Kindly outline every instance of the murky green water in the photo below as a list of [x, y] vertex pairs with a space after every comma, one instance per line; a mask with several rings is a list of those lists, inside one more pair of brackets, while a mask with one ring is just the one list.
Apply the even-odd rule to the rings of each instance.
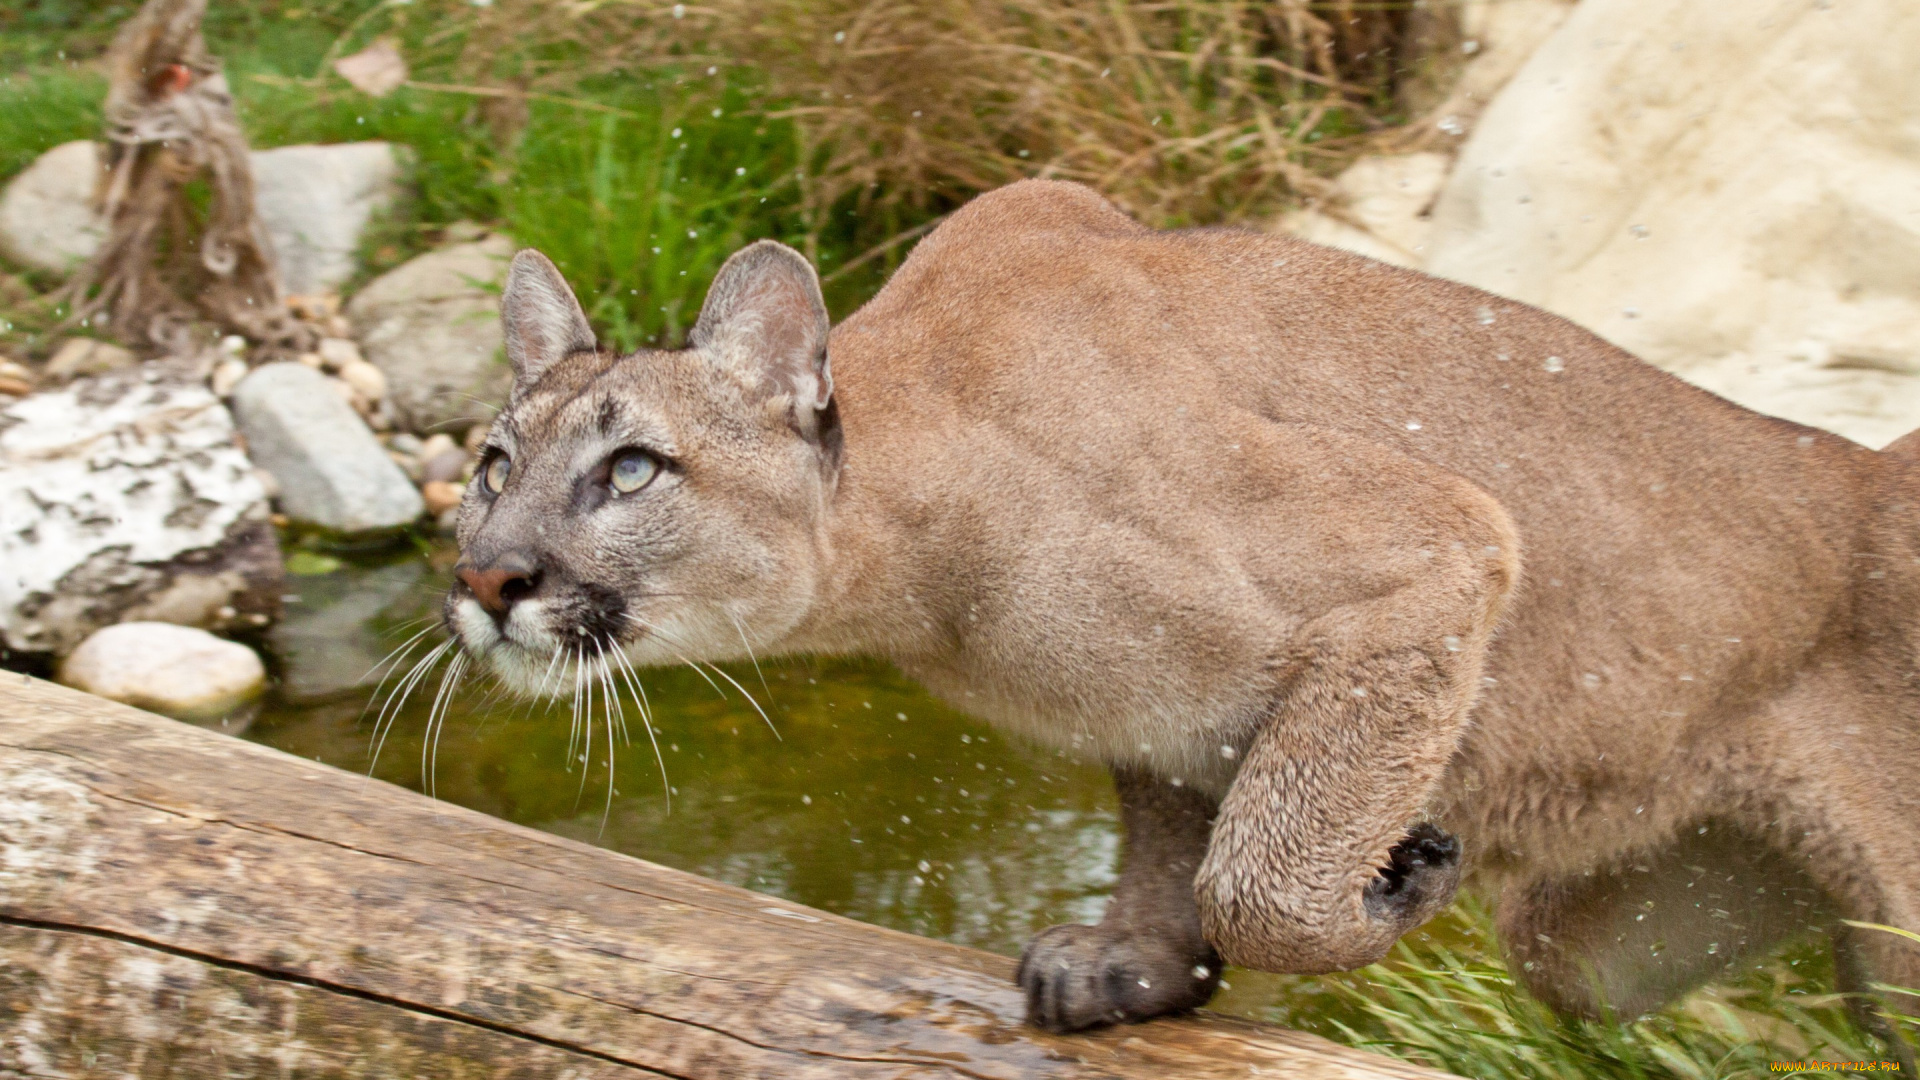
[[[439, 675], [423, 680], [400, 708], [375, 763], [371, 751], [378, 708], [367, 710], [377, 677], [365, 674], [435, 613], [454, 553], [345, 564], [329, 573], [290, 577], [287, 618], [272, 634], [277, 689], [244, 735], [286, 751], [400, 784], [495, 816], [872, 923], [1013, 955], [1034, 932], [1061, 921], [1097, 921], [1114, 878], [1119, 837], [1115, 799], [1103, 768], [1012, 740], [943, 706], [886, 665], [858, 660], [798, 660], [727, 669], [763, 706], [777, 734], [736, 689], [684, 669], [643, 672], [666, 781], [630, 698], [623, 699], [631, 742], [614, 741], [610, 799], [605, 720], [596, 698], [592, 752], [571, 741], [572, 711], [564, 704], [536, 707], [504, 697], [482, 678], [454, 692], [436, 746], [425, 738]], [[1309, 983], [1235, 972], [1214, 1008], [1257, 1016], [1298, 1017], [1315, 996]], [[293, 565], [312, 569], [332, 560], [299, 559]]]

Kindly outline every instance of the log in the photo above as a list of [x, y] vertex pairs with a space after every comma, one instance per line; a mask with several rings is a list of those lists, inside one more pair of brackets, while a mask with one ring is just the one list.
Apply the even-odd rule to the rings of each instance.
[[1025, 1026], [1010, 959], [863, 924], [484, 816], [405, 790], [18, 674], [0, 672], [0, 1074], [37, 1076], [246, 1077], [716, 1077], [925, 1078], [1282, 1076], [1312, 1080], [1430, 1080], [1443, 1075], [1280, 1028], [1204, 1014], [1075, 1036], [1052, 1036]]

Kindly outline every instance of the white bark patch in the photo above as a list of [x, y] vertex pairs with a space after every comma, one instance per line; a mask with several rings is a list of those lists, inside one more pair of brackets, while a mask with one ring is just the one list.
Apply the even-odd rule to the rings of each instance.
[[0, 411], [0, 634], [17, 650], [47, 650], [70, 645], [71, 628], [48, 625], [35, 614], [61, 591], [63, 579], [88, 563], [136, 583], [143, 564], [165, 563], [185, 553], [218, 546], [237, 522], [266, 515], [265, 493], [245, 454], [234, 444], [232, 418], [206, 387], [129, 372], [78, 381], [65, 389], [30, 395]]

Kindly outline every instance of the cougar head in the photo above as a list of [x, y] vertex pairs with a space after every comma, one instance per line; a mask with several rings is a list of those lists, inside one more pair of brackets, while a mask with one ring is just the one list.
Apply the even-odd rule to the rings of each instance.
[[516, 377], [508, 401], [491, 426], [458, 514], [459, 563], [444, 608], [445, 620], [469, 654], [523, 694], [568, 686], [572, 664], [618, 653], [637, 666], [735, 658], [786, 636], [812, 606], [823, 551], [825, 514], [838, 473], [839, 433], [827, 355], [828, 319], [815, 272], [798, 252], [764, 240], [735, 253], [715, 279], [685, 350], [601, 351], [573, 293], [550, 260], [524, 249], [511, 264], [502, 301], [506, 349]]

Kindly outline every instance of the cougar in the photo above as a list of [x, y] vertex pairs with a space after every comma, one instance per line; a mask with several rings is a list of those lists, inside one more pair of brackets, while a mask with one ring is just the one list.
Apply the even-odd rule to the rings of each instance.
[[[1920, 442], [1875, 452], [1837, 436], [1753, 413], [1653, 368], [1559, 317], [1481, 291], [1290, 238], [1225, 229], [1152, 231], [1078, 185], [1029, 180], [974, 199], [924, 239], [875, 298], [832, 331], [814, 270], [792, 249], [761, 240], [723, 265], [683, 350], [603, 351], [556, 267], [532, 250], [512, 262], [502, 308], [514, 383], [459, 512], [460, 561], [444, 614], [468, 654], [525, 694], [567, 684], [575, 665], [661, 665], [787, 652], [885, 656], [946, 701], [1034, 741], [1098, 756], [1113, 772], [1126, 839], [1118, 883], [1100, 924], [1053, 926], [1027, 944], [1018, 972], [1032, 1023], [1060, 1031], [1187, 1010], [1210, 998], [1224, 964], [1308, 974], [1365, 966], [1450, 901], [1465, 870], [1490, 897], [1517, 976], [1541, 999], [1571, 1013], [1637, 1015], [1807, 927], [1845, 918], [1920, 929]], [[1835, 929], [1850, 989], [1875, 979], [1920, 988], [1920, 949], [1877, 930]]]

